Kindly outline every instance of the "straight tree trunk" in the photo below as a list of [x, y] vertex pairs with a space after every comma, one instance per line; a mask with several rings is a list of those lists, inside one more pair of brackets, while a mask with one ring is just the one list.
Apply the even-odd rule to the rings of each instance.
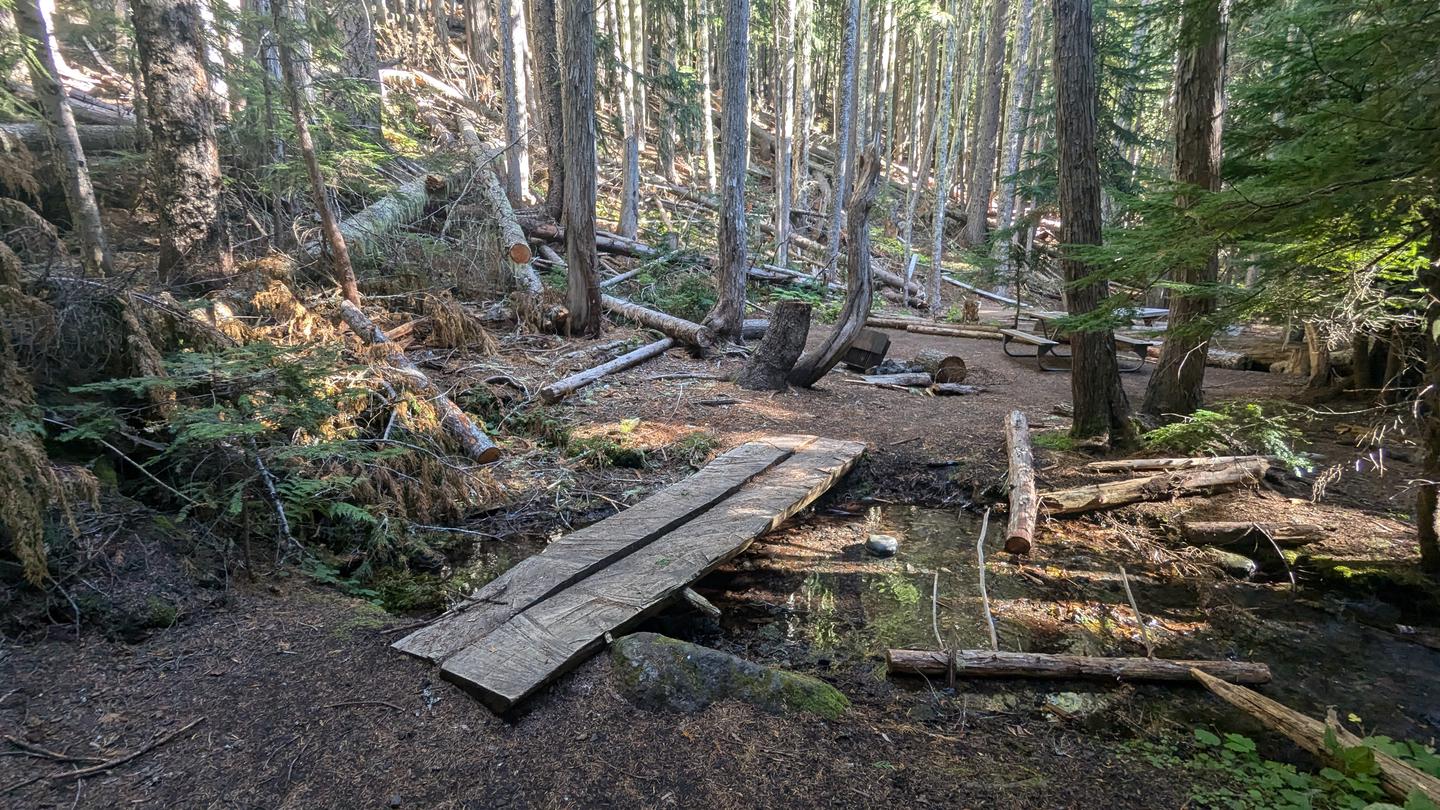
[[533, 41], [536, 59], [536, 71], [541, 100], [539, 107], [545, 145], [548, 174], [543, 210], [558, 222], [562, 216], [565, 181], [564, 160], [563, 101], [560, 53], [560, 27], [557, 19], [555, 0], [533, 0]]
[[835, 278], [840, 250], [841, 228], [850, 176], [849, 168], [851, 144], [856, 123], [856, 80], [858, 57], [858, 32], [861, 14], [860, 0], [846, 0], [845, 17], [842, 22], [841, 45], [841, 73], [838, 91], [839, 99], [836, 156], [834, 172], [835, 182], [827, 241], [828, 253], [821, 279], [827, 283]]
[[724, 0], [722, 67], [721, 176], [721, 197], [719, 217], [717, 280], [718, 300], [706, 322], [720, 339], [739, 339], [744, 315], [748, 267], [744, 193], [747, 170], [749, 135], [749, 85], [748, 44], [749, 0]]
[[527, 97], [527, 84], [529, 48], [523, 0], [499, 0], [501, 31], [501, 45], [505, 111], [504, 115], [507, 163], [506, 189], [514, 206], [528, 202], [530, 173], [529, 163], [528, 132], [530, 127]]
[[1423, 330], [1420, 336], [1423, 346], [1425, 368], [1421, 398], [1423, 416], [1419, 420], [1421, 443], [1424, 450], [1423, 479], [1417, 486], [1416, 524], [1422, 569], [1434, 577], [1440, 578], [1440, 531], [1437, 526], [1437, 496], [1440, 492], [1440, 204], [1433, 202], [1423, 211], [1430, 231], [1427, 252], [1427, 263], [1421, 268], [1418, 279], [1425, 289], [1427, 302]]
[[91, 182], [86, 158], [52, 45], [50, 21], [36, 0], [17, 0], [14, 7], [15, 19], [21, 34], [34, 45], [34, 58], [26, 60], [37, 99], [44, 117], [44, 130], [53, 146], [52, 155], [63, 184], [65, 197], [73, 228], [81, 242], [81, 263], [86, 275], [96, 277], [111, 275], [112, 269], [105, 232]]
[[699, 27], [700, 31], [700, 43], [698, 59], [700, 63], [702, 120], [707, 188], [712, 194], [718, 191], [714, 115], [711, 34], [713, 22], [710, 0], [698, 0], [700, 11]]
[[[1175, 78], [1175, 170], [1177, 184], [1205, 192], [1219, 192], [1225, 53], [1225, 0], [1184, 0], [1179, 33], [1180, 53]], [[1214, 248], [1202, 263], [1173, 269], [1172, 279], [1185, 287], [1171, 292], [1169, 324], [1157, 366], [1150, 378], [1142, 408], [1147, 414], [1184, 416], [1193, 412], [1201, 405], [1203, 381], [1212, 328], [1208, 320], [1216, 305], [1212, 287], [1218, 279], [1218, 256]], [[1175, 204], [1182, 210], [1196, 204], [1195, 193], [1183, 190]]]
[[491, 72], [494, 66], [494, 54], [495, 44], [493, 34], [494, 26], [491, 20], [492, 7], [489, 0], [464, 0], [464, 7], [466, 51], [478, 76], [476, 85], [482, 84], [478, 79], [483, 76], [485, 85], [492, 81]]
[[[1092, 0], [1052, 0], [1055, 24], [1056, 135], [1058, 147], [1058, 199], [1061, 219], [1060, 242], [1075, 246], [1101, 244], [1100, 178], [1097, 145], [1097, 116], [1096, 52], [1092, 33]], [[1104, 437], [1112, 445], [1128, 444], [1132, 430], [1128, 421], [1129, 403], [1120, 381], [1112, 329], [1107, 326], [1085, 328], [1072, 333], [1072, 395], [1074, 411], [1072, 435], [1083, 440]], [[1066, 250], [1061, 259], [1063, 278], [1069, 286], [1068, 310], [1071, 315], [1104, 315], [1097, 312], [1108, 296], [1108, 282], [1103, 280], [1084, 282], [1095, 270]]]
[[622, 91], [619, 100], [623, 132], [622, 187], [617, 231], [623, 236], [633, 239], [638, 235], [640, 164], [642, 126], [639, 111], [637, 75], [642, 67], [633, 59], [639, 34], [634, 30], [636, 18], [630, 7], [642, 0], [615, 0], [617, 7], [617, 25], [619, 33], [617, 44]]
[[348, 249], [327, 193], [327, 186], [321, 174], [315, 146], [309, 128], [310, 112], [308, 99], [304, 88], [300, 86], [295, 65], [295, 53], [290, 44], [290, 32], [285, 30], [286, 0], [271, 0], [272, 21], [275, 27], [280, 62], [289, 99], [296, 136], [311, 187], [313, 203], [321, 219], [321, 231], [331, 260], [333, 275], [346, 301], [359, 308], [360, 303], [358, 288]]
[[[1019, 169], [1020, 151], [1027, 122], [1035, 79], [1031, 74], [1034, 56], [1031, 46], [1034, 0], [1022, 0], [1014, 48], [1014, 68], [1012, 72], [1008, 110], [1005, 120], [1006, 132], [1001, 174], [997, 226], [1003, 232], [1011, 230], [1016, 204], [1016, 174]], [[1008, 235], [996, 245], [994, 254], [998, 262], [998, 279], [1008, 281], [1011, 275], [1012, 250], [1013, 236]]]
[[901, 235], [908, 255], [911, 251], [914, 234], [914, 222], [920, 198], [930, 179], [930, 172], [936, 134], [935, 95], [936, 85], [934, 80], [939, 50], [935, 41], [932, 37], [928, 44], [924, 67], [919, 69], [915, 78], [923, 83], [923, 90], [917, 86], [912, 89], [913, 98], [911, 121], [911, 147], [909, 151], [910, 183], [907, 192], [904, 217], [901, 226]]
[[935, 147], [937, 151], [936, 164], [936, 197], [932, 219], [931, 266], [929, 281], [929, 308], [932, 315], [938, 315], [943, 307], [942, 290], [945, 211], [949, 195], [950, 169], [950, 129], [953, 112], [951, 105], [956, 57], [956, 32], [953, 20], [947, 20], [944, 41], [944, 65], [941, 76], [941, 85]]
[[796, 62], [794, 86], [794, 104], [798, 120], [794, 127], [792, 153], [792, 201], [807, 207], [804, 190], [808, 179], [811, 130], [814, 114], [814, 104], [812, 52], [814, 0], [796, 0], [795, 54]]
[[660, 125], [657, 152], [660, 174], [670, 183], [678, 182], [675, 171], [676, 143], [676, 110], [679, 103], [674, 94], [673, 83], [676, 65], [675, 55], [678, 45], [679, 28], [677, 15], [671, 4], [660, 5], [653, 25], [659, 32], [656, 48], [659, 58], [661, 75], [665, 80], [660, 97]]
[[791, 154], [795, 117], [793, 88], [794, 56], [795, 0], [784, 0], [783, 6], [776, 8], [775, 33], [776, 58], [775, 73], [776, 148], [774, 157], [776, 202], [774, 221], [776, 242], [775, 263], [783, 267], [788, 265], [792, 200]]
[[588, 0], [565, 0], [561, 22], [563, 45], [562, 99], [564, 180], [564, 215], [569, 323], [573, 333], [593, 338], [600, 336], [602, 323], [595, 224], [596, 182], [596, 138], [595, 115], [596, 34], [595, 5]]
[[161, 223], [158, 268], [160, 279], [170, 281], [228, 275], [231, 260], [224, 249], [220, 197], [222, 184], [212, 111], [210, 107], [199, 6], [196, 0], [133, 0], [132, 13], [145, 88], [151, 147], [152, 172]]
[[[994, 183], [997, 143], [999, 131], [1009, 4], [1007, 0], [993, 0], [988, 40], [984, 57], [985, 73], [976, 140], [974, 144], [974, 169], [971, 175], [973, 181], [967, 193], [967, 215], [962, 244], [969, 247], [979, 246], [985, 242], [990, 199]], [[1013, 91], [1015, 85], [1012, 81], [1012, 95], [1019, 96]], [[1017, 53], [1024, 53], [1017, 47]]]

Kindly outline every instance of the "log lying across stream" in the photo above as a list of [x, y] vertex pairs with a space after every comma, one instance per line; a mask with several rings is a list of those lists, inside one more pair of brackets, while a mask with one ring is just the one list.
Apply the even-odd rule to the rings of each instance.
[[416, 366], [394, 342], [357, 307], [347, 301], [341, 301], [341, 315], [346, 324], [367, 343], [384, 349], [387, 363], [401, 373], [406, 385], [416, 393], [432, 401], [440, 415], [441, 424], [462, 446], [468, 456], [478, 462], [488, 464], [498, 460], [501, 452], [494, 444], [454, 402], [421, 370]]
[[1098, 472], [1129, 472], [1171, 470], [1214, 467], [1260, 460], [1265, 461], [1273, 461], [1272, 457], [1254, 455], [1242, 456], [1212, 456], [1169, 458], [1143, 458], [1095, 461], [1085, 465], [1086, 469]]
[[1199, 494], [1207, 494], [1226, 489], [1258, 483], [1270, 466], [1266, 460], [1259, 458], [1218, 466], [1172, 471], [1116, 481], [1087, 485], [1070, 489], [1046, 491], [1040, 494], [1041, 505], [1052, 515], [1057, 516], [1117, 507], [1126, 504]]
[[[1231, 684], [1198, 666], [1191, 675], [1222, 700], [1248, 713], [1267, 728], [1282, 734], [1326, 764], [1343, 769], [1339, 754], [1331, 748], [1330, 739], [1346, 749], [1362, 746], [1362, 740], [1339, 724], [1332, 709], [1325, 722], [1315, 720], [1250, 689]], [[1440, 802], [1440, 780], [1390, 755], [1372, 749], [1381, 788], [1396, 802], [1405, 803], [1412, 794], [1419, 793], [1433, 802]]]
[[1315, 524], [1267, 522], [1219, 521], [1186, 521], [1181, 530], [1184, 540], [1193, 545], [1209, 545], [1223, 547], [1245, 545], [1255, 542], [1268, 545], [1272, 540], [1277, 547], [1286, 548], [1299, 547], [1322, 539], [1326, 533], [1324, 527]]
[[891, 649], [887, 651], [887, 666], [890, 674], [945, 675], [952, 669], [957, 677], [993, 678], [1019, 677], [1032, 678], [1119, 680], [1136, 681], [1190, 681], [1196, 669], [1222, 680], [1238, 683], [1265, 683], [1271, 680], [1270, 669], [1263, 663], [1222, 660], [1187, 661], [1152, 658], [1116, 658], [977, 650], [960, 650], [948, 651]]

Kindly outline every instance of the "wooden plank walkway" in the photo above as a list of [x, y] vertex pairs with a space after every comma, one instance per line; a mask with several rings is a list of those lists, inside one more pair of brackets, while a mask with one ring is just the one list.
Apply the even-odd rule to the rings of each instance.
[[661, 609], [674, 594], [745, 550], [753, 540], [812, 503], [851, 468], [865, 449], [861, 443], [819, 439], [694, 519], [558, 593], [523, 610], [481, 640], [447, 659], [442, 667], [442, 676], [472, 693], [497, 712], [504, 712], [583, 660], [601, 646], [607, 633], [621, 632]]
[[626, 510], [551, 543], [542, 552], [523, 561], [472, 594], [467, 601], [450, 614], [394, 643], [394, 648], [437, 664], [481, 639], [512, 616], [680, 526], [740, 489], [743, 485], [816, 441], [814, 436], [785, 435], [747, 443], [722, 454], [692, 476], [657, 493]]

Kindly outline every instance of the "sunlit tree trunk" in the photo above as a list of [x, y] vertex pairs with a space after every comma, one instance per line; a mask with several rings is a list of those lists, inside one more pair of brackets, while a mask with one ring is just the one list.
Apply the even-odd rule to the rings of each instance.
[[356, 306], [360, 305], [358, 287], [347, 247], [327, 192], [327, 186], [320, 171], [318, 158], [308, 123], [311, 117], [309, 101], [304, 88], [300, 85], [295, 65], [295, 55], [284, 26], [286, 0], [271, 0], [272, 16], [278, 42], [279, 58], [289, 99], [296, 138], [308, 176], [314, 205], [320, 217], [322, 236], [332, 264], [333, 275], [345, 299]]
[[827, 244], [828, 254], [822, 277], [827, 282], [834, 279], [839, 256], [844, 205], [848, 192], [850, 153], [856, 118], [856, 103], [857, 43], [860, 20], [860, 0], [846, 0], [845, 18], [842, 22], [841, 47], [841, 72], [838, 90], [838, 125], [836, 131], [836, 158], [834, 170], [835, 185], [831, 201], [832, 207]]
[[617, 48], [622, 91], [619, 102], [623, 133], [622, 182], [618, 228], [620, 234], [629, 238], [636, 238], [638, 230], [640, 163], [642, 122], [639, 113], [639, 84], [637, 77], [640, 67], [635, 60], [638, 34], [635, 27], [638, 16], [630, 8], [641, 0], [616, 0], [616, 20], [619, 33]]
[[[1036, 51], [1031, 45], [1034, 0], [1022, 0], [1014, 48], [1014, 68], [1012, 72], [1008, 110], [1005, 118], [1006, 132], [1001, 174], [1001, 185], [998, 203], [997, 226], [1003, 233], [1011, 228], [1016, 204], [1016, 180], [1014, 176], [1019, 170], [1020, 151], [1029, 113], [1030, 97], [1033, 92], [1032, 66]], [[1013, 237], [1008, 235], [995, 245], [995, 257], [998, 261], [998, 276], [1003, 281], [1010, 280]]]
[[999, 136], [1000, 106], [1004, 77], [1004, 64], [1008, 15], [1008, 0], [994, 0], [984, 63], [985, 67], [984, 88], [980, 101], [980, 121], [974, 149], [974, 169], [971, 175], [972, 181], [967, 192], [967, 215], [962, 245], [979, 246], [985, 241], [990, 200], [994, 184], [997, 140]]
[[596, 164], [596, 130], [595, 123], [596, 31], [595, 6], [591, 0], [565, 0], [560, 23], [563, 41], [562, 102], [562, 129], [564, 140], [564, 221], [566, 238], [567, 304], [572, 332], [596, 338], [601, 333], [602, 317], [598, 279], [598, 259], [595, 238]]
[[528, 133], [530, 127], [527, 96], [527, 81], [529, 50], [523, 0], [499, 0], [500, 18], [502, 68], [504, 84], [505, 126], [507, 165], [507, 194], [515, 206], [528, 202], [530, 181]]
[[776, 203], [774, 214], [776, 241], [775, 262], [782, 267], [788, 264], [788, 256], [793, 187], [791, 173], [793, 169], [791, 161], [792, 138], [795, 126], [793, 83], [795, 62], [794, 57], [795, 0], [786, 0], [777, 6], [775, 25], [775, 117], [776, 149], [774, 158]]
[[224, 249], [220, 202], [222, 184], [213, 119], [209, 99], [199, 7], [193, 0], [135, 0], [132, 7], [139, 54], [144, 76], [151, 143], [152, 174], [160, 218], [158, 271], [161, 279], [170, 282], [228, 275], [230, 267], [229, 253]]
[[716, 142], [715, 136], [711, 36], [713, 17], [710, 0], [698, 0], [700, 12], [698, 21], [700, 41], [698, 59], [700, 64], [702, 117], [704, 153], [707, 187], [712, 194], [717, 190]]
[[[1178, 39], [1180, 52], [1176, 75], [1176, 140], [1175, 155], [1176, 181], [1184, 186], [1210, 192], [1219, 192], [1225, 55], [1225, 0], [1185, 0]], [[1209, 320], [1215, 306], [1213, 286], [1218, 276], [1218, 255], [1213, 249], [1202, 263], [1172, 269], [1172, 279], [1185, 287], [1172, 291], [1169, 324], [1158, 363], [1149, 381], [1141, 410], [1150, 414], [1189, 414], [1201, 405], [1205, 365], [1212, 328]], [[1195, 204], [1194, 194], [1183, 191], [1175, 203], [1182, 209]]]
[[[1091, 0], [1052, 0], [1055, 24], [1056, 137], [1058, 148], [1058, 198], [1061, 222], [1060, 241], [1067, 246], [1099, 245], [1102, 241], [1100, 199], [1101, 188], [1097, 144], [1097, 114], [1098, 98]], [[1072, 363], [1073, 437], [1088, 440], [1104, 438], [1112, 445], [1128, 444], [1132, 433], [1128, 420], [1129, 403], [1120, 381], [1112, 328], [1091, 326], [1074, 330], [1071, 335]], [[1061, 259], [1064, 280], [1069, 286], [1068, 310], [1071, 315], [1096, 317], [1108, 294], [1108, 282], [1089, 280], [1095, 269], [1066, 250]]]
[[724, 0], [724, 18], [722, 30], [722, 52], [721, 193], [718, 236], [719, 260], [717, 275], [718, 301], [706, 321], [719, 337], [739, 338], [743, 319], [748, 269], [744, 193], [748, 159], [749, 111], [748, 23], [750, 10], [748, 0]]
[[914, 89], [914, 101], [911, 119], [911, 146], [909, 151], [910, 183], [907, 193], [904, 217], [901, 226], [901, 235], [909, 254], [914, 238], [914, 222], [920, 199], [929, 181], [936, 136], [936, 69], [940, 49], [935, 39], [930, 37], [925, 59], [915, 78], [919, 84]]
[[1422, 568], [1433, 576], [1440, 577], [1440, 533], [1437, 529], [1437, 496], [1440, 492], [1440, 202], [1440, 188], [1436, 188], [1432, 201], [1423, 211], [1429, 229], [1426, 263], [1417, 274], [1426, 294], [1423, 330], [1420, 339], [1424, 347], [1425, 373], [1421, 397], [1420, 420], [1421, 443], [1424, 450], [1423, 478], [1417, 484], [1416, 522]]
[[20, 32], [33, 47], [34, 58], [26, 60], [32, 84], [44, 118], [44, 125], [53, 148], [52, 155], [63, 185], [64, 193], [73, 228], [80, 240], [82, 266], [86, 274], [92, 276], [109, 276], [112, 270], [106, 235], [90, 178], [88, 166], [53, 49], [50, 19], [34, 0], [16, 0], [14, 7], [15, 21]]
[[956, 57], [956, 34], [954, 21], [950, 20], [946, 24], [944, 38], [942, 74], [936, 136], [936, 196], [932, 220], [931, 269], [929, 281], [929, 305], [932, 315], [940, 314], [942, 307], [943, 248], [945, 216], [950, 177], [950, 128], [954, 111], [951, 105]]
[[795, 0], [796, 9], [794, 102], [797, 117], [792, 148], [792, 201], [804, 201], [803, 193], [809, 174], [810, 137], [814, 117], [813, 64], [813, 28], [814, 0]]

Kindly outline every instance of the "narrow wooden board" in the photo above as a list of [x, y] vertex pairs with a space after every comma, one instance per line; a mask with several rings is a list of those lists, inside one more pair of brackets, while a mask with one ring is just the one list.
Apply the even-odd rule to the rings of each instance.
[[671, 596], [745, 550], [755, 538], [771, 530], [818, 498], [853, 466], [865, 449], [860, 443], [822, 439], [800, 451], [701, 516], [574, 585], [524, 610], [474, 645], [450, 657], [442, 667], [442, 676], [475, 695], [498, 713], [507, 710], [577, 664], [601, 646], [607, 633], [621, 632], [663, 607]]
[[459, 608], [393, 644], [394, 649], [437, 663], [479, 640], [520, 611], [673, 530], [739, 490], [746, 483], [817, 440], [813, 435], [786, 435], [746, 443], [718, 457], [688, 479], [678, 482], [624, 511], [553, 542], [539, 554], [526, 559], [472, 594]]

